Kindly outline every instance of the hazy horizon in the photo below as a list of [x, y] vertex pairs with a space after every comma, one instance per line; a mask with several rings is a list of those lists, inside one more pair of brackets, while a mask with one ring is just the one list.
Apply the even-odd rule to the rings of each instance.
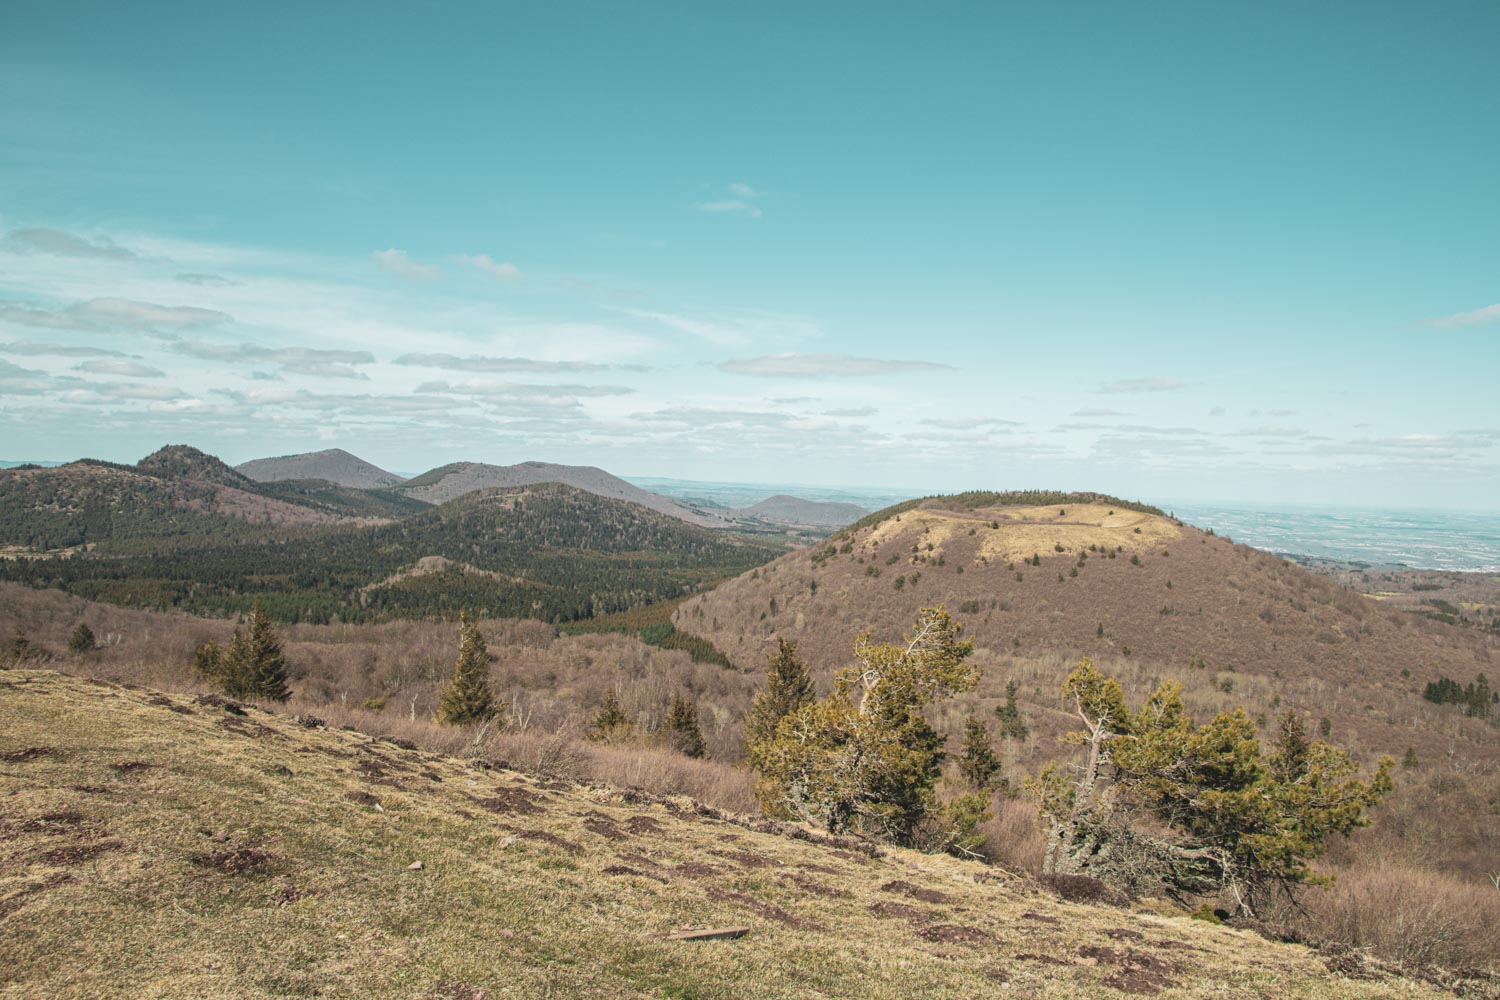
[[913, 18], [899, 8], [710, 10], [655, 4], [518, 10], [461, 4], [421, 19], [359, 6], [219, 8], [183, 18], [172, 4], [18, 7], [0, 42], [0, 434], [16, 457], [137, 459], [168, 442], [186, 442], [233, 462], [340, 446], [387, 469], [542, 460], [662, 477], [731, 482], [794, 480], [887, 489], [1052, 488], [1220, 500], [1469, 509], [1500, 494], [1500, 134], [1490, 126], [1500, 70], [1491, 50], [1500, 8], [1486, 3], [1373, 11], [1365, 5], [1029, 9], [953, 6], [949, 16]]

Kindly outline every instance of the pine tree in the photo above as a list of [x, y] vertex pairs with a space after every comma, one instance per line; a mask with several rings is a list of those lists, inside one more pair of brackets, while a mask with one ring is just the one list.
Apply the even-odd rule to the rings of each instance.
[[837, 675], [834, 689], [827, 697], [804, 706], [780, 722], [776, 737], [763, 751], [758, 792], [768, 812], [799, 818], [836, 833], [852, 828], [900, 843], [912, 843], [937, 808], [935, 789], [945, 757], [942, 738], [927, 720], [923, 711], [933, 703], [976, 686], [977, 672], [966, 662], [973, 650], [973, 641], [958, 639], [959, 625], [942, 609], [923, 608], [907, 642], [877, 646], [861, 636], [855, 648], [858, 665]]
[[814, 699], [814, 682], [806, 668], [797, 657], [795, 644], [778, 638], [778, 649], [770, 658], [765, 686], [756, 694], [745, 724], [745, 735], [748, 761], [753, 768], [760, 769], [764, 750], [775, 737], [778, 726], [783, 718], [798, 711]]
[[588, 739], [600, 742], [613, 742], [627, 737], [633, 733], [634, 726], [620, 704], [615, 688], [611, 687], [606, 693], [604, 705], [595, 716], [585, 733]]
[[1004, 705], [997, 706], [994, 711], [1000, 726], [999, 735], [1001, 739], [1023, 741], [1029, 738], [1029, 728], [1020, 713], [1016, 700], [1019, 684], [1012, 678], [1006, 684], [1006, 701]]
[[971, 714], [966, 721], [961, 755], [958, 764], [961, 775], [970, 788], [977, 791], [990, 789], [1001, 767], [1001, 762], [992, 749], [989, 729], [978, 717]]
[[222, 687], [224, 682], [224, 671], [226, 662], [225, 650], [214, 640], [209, 640], [196, 647], [194, 655], [194, 670], [200, 677], [216, 686]]
[[[242, 640], [232, 647], [231, 668], [236, 689], [235, 696], [253, 700], [286, 702], [291, 693], [287, 685], [288, 671], [280, 640], [270, 620], [257, 600], [253, 604]], [[238, 641], [241, 634], [238, 630], [236, 636]]]
[[706, 746], [699, 724], [696, 706], [687, 698], [679, 694], [674, 696], [671, 708], [665, 725], [668, 740], [673, 749], [689, 757], [700, 758], [705, 754]]
[[488, 682], [489, 658], [484, 638], [465, 610], [460, 616], [460, 646], [453, 677], [442, 693], [437, 718], [438, 723], [445, 725], [467, 725], [489, 721], [499, 714], [503, 707], [497, 700]]
[[79, 623], [69, 636], [68, 645], [69, 650], [77, 655], [96, 649], [96, 637], [84, 621]]

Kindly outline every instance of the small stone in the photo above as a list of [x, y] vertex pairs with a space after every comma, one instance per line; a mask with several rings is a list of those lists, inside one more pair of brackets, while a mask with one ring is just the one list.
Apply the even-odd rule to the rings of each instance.
[[499, 848], [507, 848], [516, 843], [517, 838], [512, 835], [508, 835], [499, 841]]
[[416, 861], [407, 866], [407, 871], [419, 871], [424, 870], [424, 864], [420, 861]]

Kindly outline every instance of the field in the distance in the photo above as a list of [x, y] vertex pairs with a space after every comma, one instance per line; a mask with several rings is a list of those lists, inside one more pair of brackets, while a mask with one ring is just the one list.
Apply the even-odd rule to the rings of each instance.
[[[539, 780], [288, 717], [23, 668], [0, 672], [0, 953], [0, 989], [50, 996], [743, 997], [750, 982], [757, 997], [910, 996], [918, 983], [924, 996], [1425, 997], [1439, 991], [1369, 967], [1353, 956], [1335, 957], [1151, 910], [1066, 904], [1032, 884], [968, 862], [895, 850], [878, 855], [786, 836], [705, 814], [685, 801], [656, 803], [628, 793]], [[667, 939], [681, 927], [747, 927], [738, 941], [686, 942]]]

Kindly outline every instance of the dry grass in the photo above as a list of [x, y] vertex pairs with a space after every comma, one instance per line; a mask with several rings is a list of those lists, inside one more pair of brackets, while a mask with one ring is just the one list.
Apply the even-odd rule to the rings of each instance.
[[[0, 990], [27, 996], [632, 997], [879, 997], [992, 995], [1103, 998], [1152, 993], [1167, 997], [1430, 997], [1439, 991], [1374, 969], [1360, 981], [1333, 974], [1317, 953], [1194, 921], [1063, 903], [1022, 881], [996, 882], [978, 865], [898, 851], [876, 858], [614, 793], [469, 767], [461, 760], [253, 710], [241, 717], [202, 703], [24, 668], [0, 672], [0, 823]], [[737, 942], [689, 943], [665, 939], [676, 927], [725, 924], [750, 928]]]

